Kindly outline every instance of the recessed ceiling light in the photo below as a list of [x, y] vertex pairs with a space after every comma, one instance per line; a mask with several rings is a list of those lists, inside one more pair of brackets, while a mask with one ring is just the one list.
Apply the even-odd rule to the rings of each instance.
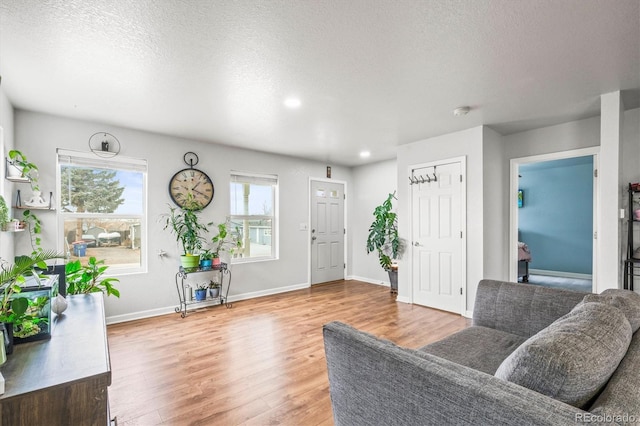
[[359, 152], [361, 153], [359, 154], [361, 158], [366, 158], [370, 157], [371, 153], [368, 151], [361, 151], [363, 152]]
[[461, 116], [465, 115], [469, 113], [471, 109], [469, 106], [462, 106], [455, 109], [454, 108], [453, 115], [456, 116]]
[[288, 98], [284, 101], [284, 105], [289, 108], [296, 108], [300, 107], [301, 103], [300, 99], [291, 97], [292, 98]]

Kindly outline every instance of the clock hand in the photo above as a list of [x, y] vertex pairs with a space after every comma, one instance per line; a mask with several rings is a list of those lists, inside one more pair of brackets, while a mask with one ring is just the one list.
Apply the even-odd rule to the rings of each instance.
[[200, 195], [201, 195], [206, 198], [209, 198], [208, 195], [207, 195], [200, 191], [196, 190], [195, 191], [195, 187], [191, 189], [193, 190], [193, 191]]

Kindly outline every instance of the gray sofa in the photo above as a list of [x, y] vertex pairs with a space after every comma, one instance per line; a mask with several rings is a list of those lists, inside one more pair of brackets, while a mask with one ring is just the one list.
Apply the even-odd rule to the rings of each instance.
[[403, 348], [339, 322], [327, 323], [323, 330], [333, 413], [335, 425], [557, 425], [583, 423], [640, 424], [640, 333], [634, 333], [640, 325], [640, 295], [622, 290], [607, 291], [600, 295], [515, 283], [484, 280], [479, 283], [474, 310], [473, 325], [440, 341], [418, 349]]

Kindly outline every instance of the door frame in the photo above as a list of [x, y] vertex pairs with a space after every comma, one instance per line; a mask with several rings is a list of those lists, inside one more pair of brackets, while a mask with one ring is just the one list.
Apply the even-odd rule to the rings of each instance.
[[344, 235], [344, 240], [343, 261], [345, 265], [343, 279], [346, 279], [348, 266], [347, 259], [347, 244], [349, 232], [347, 218], [348, 207], [347, 200], [348, 202], [347, 193], [347, 182], [343, 180], [325, 178], [309, 177], [308, 184], [308, 211], [306, 228], [307, 236], [307, 246], [308, 250], [307, 263], [307, 287], [311, 288], [311, 262], [311, 258], [312, 254], [311, 249], [311, 233], [310, 229], [311, 221], [312, 195], [311, 190], [312, 182], [322, 182], [342, 184], [344, 189], [344, 210], [343, 214], [344, 216], [343, 220], [345, 232]]
[[[598, 170], [599, 166], [599, 159], [600, 147], [578, 149], [510, 159], [510, 190], [509, 203], [510, 219], [509, 242], [509, 281], [517, 282], [518, 262], [518, 252], [517, 248], [518, 238], [519, 214], [517, 205], [518, 189], [518, 179], [520, 165], [541, 162], [587, 156], [592, 156], [594, 170]], [[599, 207], [599, 186], [595, 176], [593, 186], [593, 203], [592, 268], [592, 291], [597, 288], [597, 270], [598, 266], [597, 261], [597, 235], [596, 233], [599, 228], [599, 219], [598, 215]]]
[[[467, 283], [467, 188], [467, 177], [466, 156], [459, 156], [446, 159], [409, 165], [407, 169], [407, 177], [410, 177], [414, 169], [437, 166], [459, 162], [460, 164], [460, 172], [462, 176], [461, 188], [460, 213], [460, 229], [462, 233], [461, 244], [461, 280], [462, 290], [460, 311], [459, 313], [464, 316], [466, 311]], [[408, 260], [409, 303], [414, 304], [413, 259], [413, 241], [409, 238], [407, 242], [409, 246]], [[408, 186], [408, 219], [409, 237], [413, 236], [413, 197], [410, 183], [406, 183]]]

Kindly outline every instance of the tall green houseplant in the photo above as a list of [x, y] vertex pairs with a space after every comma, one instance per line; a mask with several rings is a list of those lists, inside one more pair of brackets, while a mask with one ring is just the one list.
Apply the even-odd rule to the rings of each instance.
[[380, 264], [384, 270], [388, 271], [390, 279], [392, 292], [397, 292], [397, 269], [392, 266], [394, 260], [398, 259], [401, 253], [401, 243], [398, 232], [398, 226], [397, 215], [393, 210], [393, 200], [396, 199], [395, 192], [388, 195], [387, 199], [379, 206], [376, 207], [373, 213], [374, 219], [369, 228], [369, 233], [366, 245], [367, 253], [377, 252]]
[[199, 251], [202, 247], [205, 241], [204, 236], [208, 231], [208, 227], [212, 223], [201, 223], [199, 214], [200, 212], [199, 208], [188, 208], [188, 202], [184, 208], [170, 206], [170, 212], [164, 216], [165, 224], [163, 229], [170, 230], [176, 237], [176, 241], [182, 246], [183, 252], [181, 259], [183, 268], [197, 268], [199, 261]]

